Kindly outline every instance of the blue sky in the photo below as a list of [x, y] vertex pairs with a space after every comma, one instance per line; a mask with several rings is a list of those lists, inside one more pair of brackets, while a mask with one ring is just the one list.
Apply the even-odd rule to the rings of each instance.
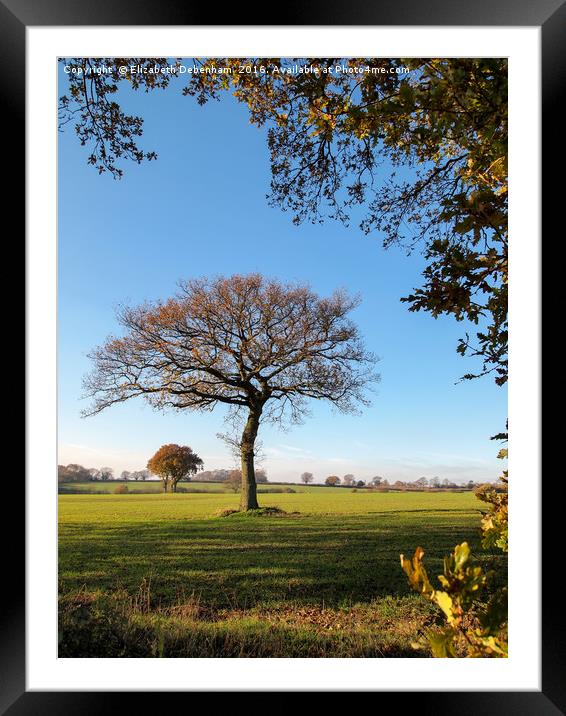
[[164, 92], [124, 96], [128, 110], [145, 116], [144, 147], [158, 151], [157, 161], [140, 165], [126, 164], [122, 181], [98, 173], [86, 164], [87, 151], [78, 144], [69, 125], [59, 138], [59, 463], [79, 462], [88, 467], [112, 466], [115, 471], [141, 469], [160, 444], [174, 442], [190, 445], [204, 460], [206, 469], [233, 466], [233, 457], [215, 434], [224, 430], [222, 408], [211, 413], [158, 413], [139, 400], [114, 407], [95, 417], [82, 419], [81, 378], [90, 369], [86, 353], [117, 329], [113, 310], [118, 303], [164, 298], [175, 292], [177, 279], [208, 275], [259, 272], [285, 280], [307, 281], [322, 295], [342, 286], [363, 297], [353, 316], [369, 349], [381, 357], [377, 368], [382, 377], [369, 407], [359, 416], [341, 415], [322, 403], [314, 403], [304, 424], [284, 432], [266, 424], [260, 431], [269, 478], [297, 482], [302, 471], [311, 471], [320, 482], [329, 474], [353, 473], [362, 479], [378, 474], [393, 480], [435, 476], [459, 481], [496, 479], [502, 466], [495, 456], [499, 446], [488, 438], [503, 429], [507, 413], [506, 392], [489, 378], [457, 383], [461, 375], [479, 368], [474, 359], [463, 359], [454, 351], [467, 326], [450, 318], [433, 319], [428, 313], [412, 313], [398, 300], [419, 284], [423, 260], [418, 254], [407, 257], [401, 249], [383, 250], [379, 236], [365, 237], [353, 221], [350, 229], [328, 219], [324, 224], [293, 226], [290, 215], [267, 205], [270, 174], [264, 131], [249, 125], [246, 109], [230, 98], [201, 107], [180, 94], [180, 82]]

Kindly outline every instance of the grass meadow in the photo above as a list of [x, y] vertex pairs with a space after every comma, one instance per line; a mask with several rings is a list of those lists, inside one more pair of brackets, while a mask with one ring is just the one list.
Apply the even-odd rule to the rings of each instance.
[[[417, 545], [423, 545], [431, 577], [441, 572], [442, 558], [465, 539], [478, 551], [479, 503], [471, 492], [403, 493], [293, 486], [297, 493], [260, 494], [260, 504], [285, 510], [283, 515], [234, 514], [226, 517], [217, 516], [223, 511], [238, 508], [238, 494], [209, 492], [189, 494], [61, 494], [59, 500], [60, 656], [297, 657], [402, 657], [429, 656], [427, 650], [415, 650], [413, 644], [439, 619], [434, 607], [409, 589], [399, 562], [399, 553], [411, 554]], [[483, 562], [501, 558], [477, 551]]]

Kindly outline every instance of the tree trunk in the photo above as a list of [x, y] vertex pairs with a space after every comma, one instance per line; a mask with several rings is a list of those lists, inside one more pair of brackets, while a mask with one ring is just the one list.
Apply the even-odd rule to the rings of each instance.
[[242, 436], [241, 445], [241, 487], [240, 510], [246, 511], [258, 508], [254, 463], [254, 448], [258, 430], [261, 413], [261, 408], [251, 408]]

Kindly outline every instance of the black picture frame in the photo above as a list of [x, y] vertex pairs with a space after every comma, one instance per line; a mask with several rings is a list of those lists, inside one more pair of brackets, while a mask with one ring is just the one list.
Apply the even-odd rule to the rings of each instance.
[[[566, 79], [565, 39], [566, 7], [564, 0], [477, 0], [473, 3], [468, 0], [406, 0], [402, 3], [369, 3], [365, 0], [313, 2], [291, 0], [284, 3], [283, 16], [278, 15], [279, 25], [470, 26], [540, 26], [542, 38], [542, 60], [543, 160], [549, 166], [556, 163], [559, 101]], [[27, 26], [144, 25], [210, 25], [207, 4], [192, 7], [184, 0], [151, 3], [147, 0], [99, 0], [95, 3], [78, 3], [71, 0], [0, 0], [0, 95], [3, 99], [1, 116], [5, 153], [13, 152], [12, 160], [6, 158], [5, 173], [9, 170], [10, 178], [3, 191], [4, 207], [21, 207], [20, 216], [25, 216], [25, 185], [23, 157], [25, 150], [25, 32]], [[27, 714], [97, 714], [118, 711], [133, 712], [141, 696], [145, 708], [163, 708], [164, 693], [108, 692], [29, 692], [25, 685], [25, 561], [23, 508], [12, 524], [4, 520], [4, 573], [3, 608], [0, 614], [0, 713], [15, 716]], [[382, 699], [391, 700], [393, 709], [402, 706], [418, 709], [423, 714], [471, 716], [495, 714], [536, 715], [566, 714], [566, 661], [564, 657], [564, 610], [561, 598], [556, 594], [551, 562], [556, 556], [550, 531], [554, 521], [552, 511], [561, 508], [548, 492], [543, 495], [544, 526], [543, 533], [543, 575], [542, 643], [543, 663], [541, 692], [487, 692], [471, 691], [380, 692], [379, 708], [387, 708]], [[248, 14], [240, 3], [222, 11], [222, 26], [271, 24], [260, 6]], [[547, 172], [542, 187], [544, 227], [558, 218], [560, 182], [555, 181]], [[187, 708], [187, 693], [169, 692], [166, 698], [182, 697]]]

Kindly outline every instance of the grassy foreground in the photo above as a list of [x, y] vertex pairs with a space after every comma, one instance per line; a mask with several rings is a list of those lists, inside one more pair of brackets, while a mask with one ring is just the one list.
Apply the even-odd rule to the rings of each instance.
[[399, 564], [399, 552], [411, 553], [418, 544], [425, 546], [430, 575], [440, 573], [442, 557], [465, 538], [477, 549], [479, 503], [471, 493], [355, 493], [330, 488], [286, 494], [263, 495], [262, 504], [279, 507], [288, 514], [280, 516], [216, 515], [219, 511], [237, 507], [238, 494], [63, 495], [59, 496], [60, 656], [297, 657], [427, 656], [426, 652], [415, 652], [411, 644], [437, 616], [430, 604], [409, 590]]

